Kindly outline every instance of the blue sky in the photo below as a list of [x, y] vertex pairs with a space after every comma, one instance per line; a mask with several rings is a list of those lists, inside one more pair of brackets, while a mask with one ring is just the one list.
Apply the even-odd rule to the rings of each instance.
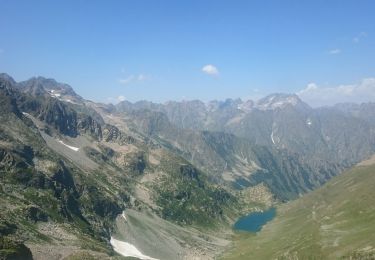
[[[52, 78], [72, 85], [77, 93], [88, 99], [105, 102], [124, 98], [133, 101], [145, 99], [160, 102], [168, 100], [195, 99], [210, 100], [214, 99], [259, 97], [273, 92], [311, 93], [318, 97], [328, 89], [334, 89], [329, 94], [336, 96], [334, 91], [343, 86], [359, 88], [363, 81], [370, 82], [375, 76], [375, 1], [348, 0], [312, 1], [181, 1], [146, 0], [122, 1], [34, 1], [0, 0], [0, 71], [8, 73], [18, 81], [39, 75]], [[375, 91], [371, 84], [369, 91]], [[360, 95], [368, 97], [366, 92]]]

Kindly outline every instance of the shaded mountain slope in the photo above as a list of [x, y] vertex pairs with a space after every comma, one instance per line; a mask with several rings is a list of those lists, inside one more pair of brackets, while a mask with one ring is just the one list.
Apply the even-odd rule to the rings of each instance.
[[210, 178], [217, 183], [228, 185], [238, 189], [265, 183], [279, 200], [288, 200], [317, 187], [340, 172], [347, 165], [336, 163], [327, 159], [312, 157], [307, 160], [306, 155], [300, 154], [290, 149], [257, 144], [246, 138], [223, 132], [201, 131], [190, 129], [182, 129], [172, 124], [164, 113], [152, 111], [147, 109], [136, 109], [128, 113], [124, 112], [117, 114], [118, 119], [131, 124], [133, 128], [147, 136], [154, 139], [170, 150], [184, 157], [184, 158], [208, 173]]
[[[256, 102], [236, 100], [215, 101], [205, 104], [199, 101], [168, 102], [164, 104], [156, 104], [144, 101], [132, 104], [126, 101], [119, 103], [111, 113], [128, 122], [135, 130], [159, 141], [171, 149], [179, 153], [187, 160], [208, 172], [214, 180], [220, 183], [231, 182], [234, 186], [239, 187], [238, 182], [246, 186], [265, 182], [280, 199], [289, 199], [297, 196], [301, 193], [314, 189], [342, 171], [369, 156], [375, 151], [375, 128], [371, 121], [371, 112], [366, 120], [363, 111], [360, 116], [334, 107], [313, 109], [299, 99], [296, 95], [272, 94]], [[371, 110], [370, 106], [366, 104], [367, 110]]]
[[[52, 96], [24, 91], [10, 78], [3, 76], [0, 80], [1, 119], [0, 132], [0, 188], [1, 198], [0, 223], [2, 227], [0, 252], [2, 257], [12, 257], [6, 253], [15, 251], [26, 255], [29, 251], [23, 251], [25, 243], [37, 259], [45, 257], [64, 257], [73, 254], [92, 254], [104, 259], [115, 253], [109, 243], [116, 217], [125, 209], [134, 209], [141, 214], [155, 215], [182, 226], [206, 226], [208, 222], [213, 228], [218, 224], [226, 226], [240, 213], [242, 205], [230, 192], [209, 182], [207, 176], [181, 157], [173, 153], [156, 142], [135, 132], [123, 131], [113, 125], [104, 123], [100, 115], [93, 117], [96, 112], [87, 106], [85, 102], [73, 104]], [[194, 239], [186, 238], [186, 246], [194, 246]], [[44, 90], [44, 85], [39, 83], [38, 87]], [[193, 194], [199, 194], [199, 199]], [[197, 214], [202, 218], [196, 219]]]

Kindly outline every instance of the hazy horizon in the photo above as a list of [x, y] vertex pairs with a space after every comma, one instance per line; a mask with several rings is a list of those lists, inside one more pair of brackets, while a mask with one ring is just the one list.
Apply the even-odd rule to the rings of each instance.
[[[104, 101], [100, 100], [89, 99], [76, 91], [76, 88], [67, 82], [62, 81], [52, 78], [40, 75], [34, 76], [28, 79], [18, 80], [14, 78], [8, 73], [4, 72], [0, 72], [8, 75], [13, 78], [17, 82], [21, 82], [29, 80], [33, 78], [41, 77], [47, 79], [53, 79], [60, 83], [66, 84], [72, 87], [75, 92], [86, 100], [107, 104], [111, 104], [115, 105], [123, 101], [128, 101], [132, 103], [140, 102], [144, 101], [159, 104], [164, 104], [170, 102], [181, 102], [200, 101], [206, 104], [213, 101], [224, 102], [229, 99], [234, 100], [240, 99], [243, 102], [250, 100], [256, 102], [268, 96], [277, 94], [296, 95], [304, 102], [314, 108], [329, 106], [333, 106], [337, 104], [344, 103], [363, 104], [361, 103], [375, 102], [371, 95], [366, 98], [364, 97], [359, 97], [359, 99], [352, 100], [353, 95], [366, 94], [366, 90], [370, 92], [375, 84], [375, 79], [371, 78], [365, 79], [357, 85], [343, 85], [336, 88], [319, 88], [312, 83], [302, 90], [296, 93], [280, 92], [273, 92], [262, 95], [243, 97], [226, 97], [222, 99], [214, 99], [214, 98], [205, 100], [197, 98], [193, 98], [189, 99], [182, 97], [179, 99], [169, 99], [162, 101], [143, 99], [133, 100], [129, 100], [123, 96], [119, 96], [118, 98], [108, 99]], [[346, 97], [340, 96], [340, 93], [352, 91], [352, 95], [347, 95]], [[325, 96], [321, 96], [322, 92]]]

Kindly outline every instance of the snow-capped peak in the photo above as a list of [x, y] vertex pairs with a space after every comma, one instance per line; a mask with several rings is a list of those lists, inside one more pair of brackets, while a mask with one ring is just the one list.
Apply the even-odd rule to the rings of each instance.
[[277, 108], [283, 108], [289, 105], [295, 106], [299, 103], [301, 102], [297, 95], [281, 94], [273, 94], [261, 99], [256, 103], [255, 107], [261, 110], [273, 110]]

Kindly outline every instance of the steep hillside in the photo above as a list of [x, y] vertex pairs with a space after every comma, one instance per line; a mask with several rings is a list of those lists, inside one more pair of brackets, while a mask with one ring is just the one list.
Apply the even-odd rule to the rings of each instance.
[[375, 127], [372, 121], [372, 107], [370, 103], [344, 109], [340, 106], [314, 109], [303, 102], [296, 95], [272, 94], [256, 102], [228, 99], [224, 101], [213, 101], [206, 104], [199, 101], [168, 102], [164, 104], [157, 104], [145, 101], [132, 104], [128, 101], [120, 102], [110, 114], [131, 124], [133, 129], [159, 141], [208, 173], [212, 179], [219, 183], [225, 183], [238, 188], [264, 183], [269, 187], [280, 200], [288, 200], [319, 186], [334, 176], [369, 156], [375, 151]]
[[267, 224], [258, 234], [238, 234], [233, 248], [225, 255], [224, 259], [353, 259], [373, 259], [375, 255], [375, 165], [374, 157], [370, 160], [364, 162], [339, 176], [334, 178], [322, 187], [308, 194], [301, 198], [278, 207], [276, 219]]
[[[45, 94], [48, 89], [57, 89], [62, 86], [69, 91], [69, 95], [75, 96], [71, 89], [54, 81], [40, 79], [19, 85], [10, 78], [2, 76], [0, 80], [1, 121], [0, 130], [0, 188], [1, 198], [0, 221], [1, 227], [0, 256], [7, 259], [15, 256], [30, 258], [31, 253], [35, 259], [59, 259], [69, 256], [73, 257], [87, 254], [103, 259], [115, 254], [110, 244], [111, 235], [117, 231], [116, 219], [123, 211], [133, 209], [141, 215], [154, 216], [184, 229], [193, 226], [197, 228], [208, 227], [213, 229], [223, 226], [229, 228], [230, 224], [246, 204], [236, 197], [230, 192], [209, 182], [206, 174], [195, 167], [181, 157], [171, 152], [156, 142], [135, 132], [120, 129], [113, 125], [105, 123], [103, 118], [83, 102], [73, 104], [56, 96]], [[200, 247], [189, 232], [184, 238], [177, 238], [184, 241], [184, 247]], [[39, 90], [30, 92], [25, 90], [34, 88], [36, 83]], [[22, 85], [29, 86], [24, 89]]]
[[[123, 121], [131, 124], [133, 128], [147, 136], [156, 140], [175, 153], [179, 154], [192, 163], [207, 172], [212, 180], [218, 183], [231, 186], [238, 189], [265, 183], [280, 200], [288, 200], [319, 186], [333, 176], [337, 174], [351, 162], [345, 164], [322, 156], [311, 156], [307, 158], [307, 154], [311, 154], [314, 149], [319, 152], [318, 145], [309, 145], [305, 143], [295, 151], [291, 148], [262, 145], [257, 144], [247, 138], [224, 132], [202, 131], [190, 129], [180, 128], [171, 123], [165, 113], [144, 109], [135, 109], [128, 112], [123, 112], [116, 114], [111, 114], [111, 119], [116, 117], [118, 121]], [[313, 136], [307, 132], [305, 134], [311, 144]], [[259, 120], [267, 121], [267, 116], [264, 114]], [[259, 127], [253, 126], [259, 133]], [[303, 149], [304, 153], [296, 152]], [[292, 139], [292, 135], [287, 135]]]
[[[34, 255], [38, 255], [37, 245], [43, 245], [47, 244], [64, 247], [71, 247], [70, 253], [82, 248], [91, 249], [95, 248], [96, 254], [104, 253], [108, 255], [114, 253], [105, 240], [109, 236], [112, 223], [117, 215], [121, 213], [124, 203], [119, 203], [126, 194], [129, 186], [125, 185], [118, 189], [110, 189], [95, 177], [96, 172], [89, 169], [76, 165], [59, 150], [68, 153], [71, 149], [56, 141], [54, 146], [47, 145], [50, 140], [43, 137], [45, 127], [39, 128], [43, 123], [35, 124], [37, 120], [25, 112], [21, 112], [17, 103], [18, 98], [23, 97], [12, 85], [9, 81], [0, 81], [0, 95], [2, 110], [0, 117], [2, 123], [0, 127], [0, 182], [1, 202], [0, 219], [2, 227], [1, 232], [2, 241], [1, 248], [1, 256], [6, 258], [19, 253], [16, 245], [26, 243], [32, 250]], [[126, 184], [126, 176], [116, 175], [117, 180]], [[58, 131], [55, 126], [51, 125], [51, 129]], [[50, 134], [55, 133], [51, 130]]]
[[[232, 236], [231, 226], [239, 215], [295, 198], [320, 186], [343, 170], [369, 155], [374, 149], [374, 128], [371, 117], [365, 120], [365, 112], [357, 113], [336, 108], [312, 109], [294, 95], [274, 94], [257, 102], [236, 100], [215, 101], [205, 104], [199, 101], [175, 102], [160, 104], [144, 101], [135, 103], [123, 102], [116, 106], [96, 103], [82, 99], [69, 85], [40, 77], [17, 83], [7, 74], [0, 74], [0, 191], [1, 195], [0, 224], [0, 254], [9, 258], [16, 256], [39, 259], [59, 259], [67, 257], [95, 256], [103, 260], [121, 251], [117, 246], [129, 245], [154, 258], [167, 259], [189, 258], [203, 255], [211, 260], [228, 245]], [[372, 110], [369, 105], [362, 111]]]

